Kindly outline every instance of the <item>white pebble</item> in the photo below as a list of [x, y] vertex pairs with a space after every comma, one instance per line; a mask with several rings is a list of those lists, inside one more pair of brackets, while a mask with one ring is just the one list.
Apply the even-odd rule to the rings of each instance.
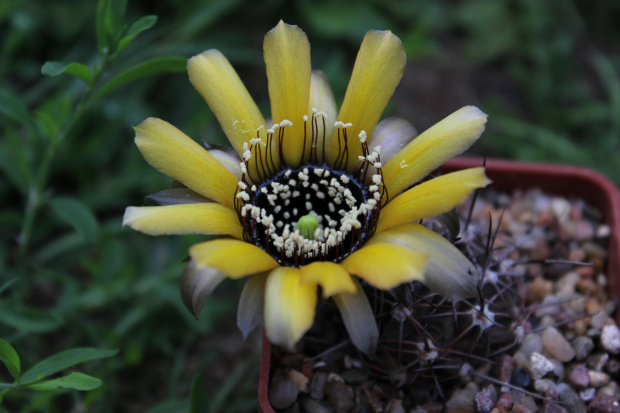
[[604, 348], [610, 352], [616, 354], [620, 352], [620, 331], [618, 327], [614, 324], [610, 324], [603, 327], [601, 335], [601, 342]]
[[533, 379], [536, 380], [540, 379], [548, 373], [554, 370], [554, 365], [545, 357], [541, 353], [533, 352], [530, 358], [530, 363], [529, 368]]

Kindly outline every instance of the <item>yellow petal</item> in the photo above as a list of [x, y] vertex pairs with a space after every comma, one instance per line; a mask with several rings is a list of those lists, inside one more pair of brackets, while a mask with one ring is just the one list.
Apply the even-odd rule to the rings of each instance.
[[384, 165], [383, 169], [384, 181], [388, 189], [389, 194], [393, 197], [420, 180], [451, 158], [464, 152], [479, 138], [485, 128], [487, 115], [474, 106], [467, 106], [460, 109], [422, 133]]
[[[193, 85], [202, 96], [218, 120], [229, 141], [239, 155], [243, 155], [243, 143], [249, 143], [251, 139], [259, 137], [266, 143], [265, 121], [260, 111], [234, 69], [226, 58], [217, 50], [211, 49], [191, 58], [188, 62], [188, 72], [190, 80]], [[255, 167], [256, 159], [254, 155], [250, 161], [250, 172], [256, 173]], [[273, 150], [274, 160], [278, 167], [277, 151]], [[264, 154], [264, 148], [261, 149]]]
[[[363, 129], [367, 136], [371, 136], [378, 121], [402, 76], [406, 62], [406, 56], [403, 44], [398, 37], [389, 31], [369, 31], [363, 41], [357, 56], [355, 64], [342, 107], [338, 116], [338, 120], [344, 123], [352, 123], [352, 127], [347, 129], [349, 151], [348, 156], [348, 168], [349, 172], [359, 162], [358, 157], [362, 152], [358, 135]], [[336, 130], [331, 141], [329, 161], [333, 164], [338, 153], [338, 130]]]
[[430, 180], [416, 186], [393, 199], [381, 210], [376, 231], [379, 232], [396, 225], [406, 223], [411, 223], [421, 219], [435, 216], [448, 211], [465, 201], [474, 190], [488, 185], [491, 181], [486, 177], [484, 167], [478, 167], [450, 173]]
[[366, 245], [389, 243], [395, 245], [401, 245], [424, 253], [430, 256], [423, 283], [433, 291], [447, 298], [454, 300], [460, 300], [476, 296], [477, 272], [472, 263], [451, 243], [443, 237], [431, 230], [419, 224], [406, 224], [393, 227], [385, 231], [375, 234]]
[[323, 296], [327, 298], [333, 295], [345, 292], [352, 293], [356, 291], [355, 283], [350, 275], [341, 265], [330, 262], [317, 262], [301, 267], [301, 280], [302, 284], [320, 284], [323, 290]]
[[190, 248], [190, 257], [195, 260], [198, 267], [213, 267], [223, 272], [231, 278], [239, 278], [248, 275], [257, 273], [275, 268], [279, 265], [272, 257], [260, 248], [256, 246], [242, 241], [227, 239], [218, 239], [196, 244]]
[[[314, 122], [314, 133], [316, 137], [316, 156], [310, 161], [318, 163], [323, 162], [327, 151], [330, 145], [334, 129], [334, 123], [337, 118], [337, 109], [335, 100], [327, 78], [323, 72], [319, 71], [313, 71], [311, 78], [310, 105], [311, 110], [316, 109], [318, 113], [323, 112], [326, 116], [316, 116]], [[307, 147], [305, 160], [310, 160], [309, 151]], [[308, 127], [309, 135], [313, 129]]]
[[238, 181], [236, 177], [214, 158], [201, 146], [172, 125], [162, 120], [155, 118], [148, 118], [135, 128], [136, 134], [135, 142], [144, 157], [149, 164], [161, 172], [181, 182], [191, 189], [230, 208], [234, 207], [234, 195]]
[[273, 123], [280, 123], [284, 120], [289, 120], [294, 125], [285, 127], [283, 149], [283, 155], [288, 165], [295, 168], [301, 164], [305, 130], [303, 117], [309, 114], [308, 106], [309, 102], [311, 74], [310, 53], [310, 46], [306, 35], [299, 27], [286, 24], [281, 21], [276, 27], [267, 33], [264, 40], [264, 56], [266, 65]]
[[213, 234], [221, 234], [230, 235], [239, 239], [243, 239], [243, 229], [238, 219], [237, 213], [229, 208], [216, 203], [196, 203], [192, 204], [182, 204], [163, 206], [137, 207], [127, 207], [123, 219], [123, 226], [128, 225], [134, 229], [150, 235]]
[[302, 285], [300, 281], [301, 273], [299, 268], [285, 267], [278, 267], [268, 275], [265, 293], [265, 305], [264, 309], [265, 319], [265, 331], [267, 336], [272, 343], [286, 347], [291, 351], [304, 333], [310, 329], [314, 321], [315, 310], [317, 299], [316, 284], [308, 284]]
[[349, 273], [357, 275], [379, 289], [387, 290], [395, 287], [403, 283], [415, 280], [423, 280], [424, 272], [428, 259], [425, 254], [410, 249], [405, 247], [386, 244], [375, 244], [371, 245], [367, 245], [352, 254], [340, 263]]

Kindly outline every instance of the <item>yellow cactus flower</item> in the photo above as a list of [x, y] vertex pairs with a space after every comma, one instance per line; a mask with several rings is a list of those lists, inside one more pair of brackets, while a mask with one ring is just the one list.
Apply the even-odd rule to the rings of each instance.
[[463, 107], [414, 139], [414, 129], [404, 120], [391, 118], [378, 122], [403, 73], [406, 58], [402, 42], [389, 31], [369, 31], [363, 40], [342, 107], [338, 113], [326, 76], [311, 69], [309, 41], [302, 29], [281, 22], [265, 36], [264, 51], [271, 104], [271, 122], [266, 121], [228, 60], [218, 50], [209, 50], [188, 60], [189, 79], [215, 114], [234, 151], [203, 148], [172, 125], [160, 119], [149, 118], [135, 128], [137, 146], [149, 164], [186, 186], [161, 192], [152, 196], [162, 206], [126, 208], [123, 224], [150, 235], [200, 233], [220, 236], [192, 247], [189, 252], [191, 259], [181, 280], [182, 299], [195, 316], [204, 305], [204, 300], [223, 279], [250, 276], [241, 297], [237, 322], [245, 335], [259, 323], [264, 314], [265, 331], [271, 342], [291, 348], [313, 324], [318, 293], [334, 299], [355, 346], [372, 356], [378, 336], [368, 301], [356, 277], [379, 289], [389, 289], [416, 279], [453, 300], [475, 295], [476, 278], [473, 265], [448, 240], [414, 222], [452, 210], [475, 190], [490, 183], [482, 167], [456, 172], [418, 183], [448, 159], [468, 149], [483, 132], [487, 116], [474, 106]]

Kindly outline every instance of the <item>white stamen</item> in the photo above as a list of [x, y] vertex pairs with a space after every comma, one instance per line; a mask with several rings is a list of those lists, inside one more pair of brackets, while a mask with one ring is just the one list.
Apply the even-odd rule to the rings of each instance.
[[365, 143], [367, 138], [367, 135], [365, 131], [363, 130], [358, 134], [361, 143]]

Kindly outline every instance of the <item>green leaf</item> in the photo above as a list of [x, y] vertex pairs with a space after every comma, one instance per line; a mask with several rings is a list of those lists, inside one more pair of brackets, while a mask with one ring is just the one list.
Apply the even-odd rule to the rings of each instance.
[[28, 109], [22, 101], [16, 96], [8, 91], [0, 89], [0, 113], [13, 119], [24, 126], [28, 128], [30, 132], [36, 133], [37, 130], [35, 122]]
[[83, 80], [88, 84], [91, 84], [93, 80], [93, 76], [90, 68], [85, 65], [80, 63], [74, 62], [68, 64], [64, 64], [60, 62], [52, 61], [48, 61], [41, 67], [41, 73], [44, 75], [53, 76], [57, 76], [62, 74], [66, 74], [81, 78]]
[[61, 325], [61, 321], [49, 312], [44, 312], [29, 308], [20, 308], [6, 307], [0, 308], [0, 323], [10, 326], [21, 332], [36, 333], [43, 333], [55, 330]]
[[108, 82], [100, 88], [95, 97], [99, 98], [128, 83], [143, 77], [164, 73], [180, 73], [186, 71], [187, 63], [187, 58], [179, 56], [169, 56], [165, 57], [157, 57], [132, 67], [114, 77]]
[[89, 375], [77, 372], [71, 372], [69, 375], [54, 379], [36, 383], [25, 386], [24, 387], [32, 390], [43, 391], [51, 391], [60, 388], [76, 389], [82, 391], [87, 391], [95, 389], [102, 385], [102, 381]]
[[43, 131], [53, 144], [57, 144], [59, 131], [56, 119], [49, 114], [45, 112], [41, 111], [37, 111], [36, 115], [39, 121], [40, 129]]
[[44, 245], [36, 252], [35, 261], [43, 263], [44, 262], [48, 262], [63, 254], [71, 252], [80, 247], [84, 246], [87, 242], [81, 234], [73, 232], [71, 233], [61, 235]]
[[18, 277], [13, 277], [15, 278], [10, 279], [0, 286], [0, 294], [3, 292], [15, 283], [18, 279]]
[[20, 361], [19, 357], [17, 353], [14, 349], [6, 340], [0, 339], [0, 359], [5, 365], [15, 380], [17, 381], [19, 377], [21, 369], [20, 368]]
[[98, 223], [94, 215], [90, 209], [80, 201], [76, 199], [67, 197], [59, 197], [51, 200], [50, 205], [58, 217], [70, 225], [87, 241], [94, 241], [98, 238], [99, 228]]
[[126, 0], [99, 0], [97, 7], [96, 18], [97, 45], [100, 55], [104, 55], [111, 54], [116, 49], [117, 43], [121, 36], [124, 28], [123, 21], [126, 5]]
[[[19, 386], [15, 384], [1, 383], [0, 384], [0, 391], [9, 389], [18, 387]], [[0, 410], [1, 413], [4, 410]], [[0, 400], [1, 402], [1, 398]]]
[[127, 0], [110, 0], [108, 3], [108, 8], [104, 22], [105, 30], [111, 45], [116, 46], [116, 42], [120, 39], [123, 29], [123, 23]]
[[189, 413], [206, 413], [210, 412], [209, 406], [209, 402], [206, 390], [206, 387], [202, 378], [202, 374], [199, 373], [193, 378], [191, 386], [190, 401], [190, 406]]
[[103, 350], [92, 348], [77, 348], [64, 351], [54, 355], [40, 362], [24, 373], [21, 379], [21, 384], [27, 384], [63, 370], [74, 365], [89, 361], [113, 356], [117, 354], [119, 350]]
[[108, 8], [109, 0], [99, 0], [97, 5], [96, 14], [96, 26], [97, 44], [98, 50], [101, 55], [107, 54], [109, 50], [109, 46], [105, 28], [105, 21]]
[[141, 33], [151, 28], [156, 22], [158, 18], [156, 15], [148, 15], [142, 17], [131, 25], [127, 33], [120, 41], [118, 47], [117, 52], [119, 52], [123, 49]]

